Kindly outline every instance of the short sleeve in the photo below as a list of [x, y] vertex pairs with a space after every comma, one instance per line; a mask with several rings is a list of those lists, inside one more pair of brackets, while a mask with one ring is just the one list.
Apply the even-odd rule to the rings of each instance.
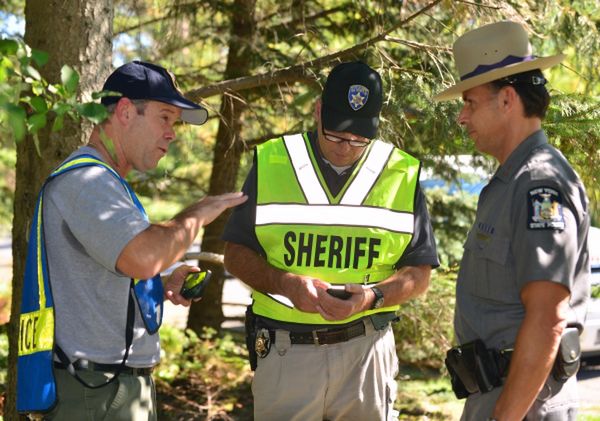
[[[49, 200], [56, 209], [72, 235], [92, 258], [108, 270], [116, 273], [116, 262], [124, 247], [136, 236], [150, 225], [132, 201], [122, 184], [104, 168], [96, 166], [91, 166], [73, 170], [64, 174], [51, 181], [47, 187], [44, 196], [45, 200]], [[53, 217], [47, 223], [52, 223]]]
[[256, 159], [255, 159], [241, 190], [248, 196], [248, 200], [242, 204], [234, 208], [225, 227], [221, 238], [225, 241], [243, 245], [264, 256], [266, 255], [256, 236], [255, 227], [257, 195], [257, 182]]
[[527, 258], [515, 258], [515, 264], [516, 280], [520, 290], [527, 282], [539, 280], [548, 280], [562, 284], [571, 289], [570, 283], [574, 276], [579, 253], [578, 248], [578, 221], [576, 217], [578, 213], [572, 202], [565, 197], [565, 190], [560, 184], [553, 180], [537, 180], [525, 184], [525, 187], [517, 191], [517, 196], [513, 202], [513, 232], [511, 246], [513, 256], [527, 256]]
[[415, 194], [414, 221], [414, 231], [413, 238], [396, 265], [397, 269], [407, 266], [429, 265], [434, 268], [439, 266], [436, 244], [430, 219], [426, 204], [425, 197], [418, 183]]

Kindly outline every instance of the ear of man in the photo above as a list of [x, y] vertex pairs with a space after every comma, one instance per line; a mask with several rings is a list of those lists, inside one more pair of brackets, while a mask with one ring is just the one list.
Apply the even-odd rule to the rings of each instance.
[[509, 86], [504, 86], [499, 90], [498, 94], [501, 106], [507, 113], [513, 110], [520, 105], [520, 100], [519, 96], [513, 86], [507, 85]]
[[130, 123], [137, 113], [135, 106], [128, 98], [122, 97], [118, 102], [114, 114], [120, 124], [126, 126]]

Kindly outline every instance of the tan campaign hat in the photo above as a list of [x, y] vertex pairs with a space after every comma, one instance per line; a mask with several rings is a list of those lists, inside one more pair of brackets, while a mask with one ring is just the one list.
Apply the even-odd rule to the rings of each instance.
[[532, 55], [532, 49], [526, 32], [522, 25], [509, 21], [503, 21], [484, 26], [468, 32], [457, 39], [453, 46], [453, 54], [461, 81], [433, 97], [434, 101], [444, 101], [459, 97], [464, 91], [507, 76], [536, 69], [543, 70], [559, 63], [565, 58], [564, 53], [548, 57], [536, 57]]

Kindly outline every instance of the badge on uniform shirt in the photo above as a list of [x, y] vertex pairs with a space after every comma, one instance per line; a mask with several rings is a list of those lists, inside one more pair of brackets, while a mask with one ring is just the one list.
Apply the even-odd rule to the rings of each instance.
[[369, 94], [369, 89], [362, 85], [351, 85], [348, 91], [348, 100], [349, 104], [354, 111], [357, 111], [363, 107], [367, 102]]
[[563, 200], [560, 192], [553, 188], [549, 187], [539, 187], [528, 191], [528, 212], [529, 216], [527, 226], [530, 229], [547, 229], [564, 230], [565, 226], [563, 211]]

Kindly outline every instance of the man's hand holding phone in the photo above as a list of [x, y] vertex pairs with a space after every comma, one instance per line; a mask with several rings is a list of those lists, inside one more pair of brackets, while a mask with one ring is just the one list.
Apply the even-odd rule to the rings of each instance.
[[367, 296], [365, 292], [365, 286], [361, 284], [347, 284], [345, 285], [330, 285], [327, 289], [320, 293], [320, 302], [318, 309], [321, 316], [327, 320], [343, 320], [353, 315], [366, 309]]
[[346, 290], [344, 285], [333, 285], [326, 290], [328, 294], [339, 299], [345, 300], [349, 299], [352, 295], [352, 293], [351, 293]]
[[210, 271], [201, 271], [197, 266], [181, 265], [174, 270], [166, 279], [164, 286], [164, 297], [176, 305], [190, 306], [193, 300], [199, 300], [205, 289], [211, 277]]
[[201, 298], [211, 278], [212, 273], [209, 269], [205, 271], [197, 272], [191, 272], [187, 275], [181, 288], [180, 293], [183, 297], [189, 300], [195, 300]]

